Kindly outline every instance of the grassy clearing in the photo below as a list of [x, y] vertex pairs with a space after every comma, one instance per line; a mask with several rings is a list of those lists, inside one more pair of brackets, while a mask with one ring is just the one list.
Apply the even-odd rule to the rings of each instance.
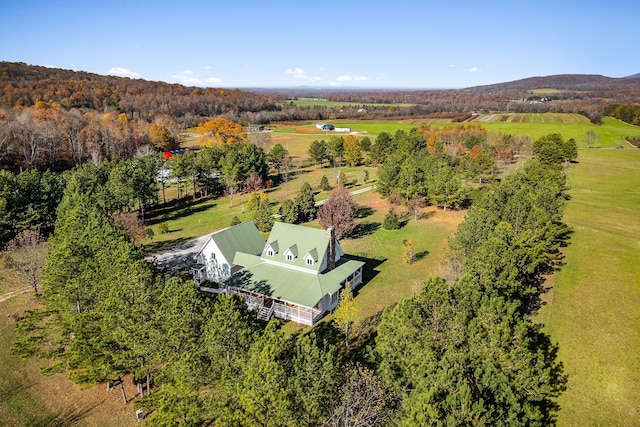
[[[453, 234], [464, 217], [465, 211], [441, 211], [431, 207], [424, 209], [420, 217], [417, 221], [402, 208], [397, 208], [398, 212], [405, 214], [405, 225], [399, 230], [384, 230], [381, 225], [390, 205], [376, 193], [369, 193], [355, 198], [359, 206], [371, 214], [358, 220], [364, 235], [359, 237], [342, 239], [340, 243], [347, 255], [359, 257], [366, 262], [365, 271], [366, 284], [358, 290], [355, 300], [360, 324], [368, 324], [367, 320], [379, 314], [386, 308], [411, 295], [419, 289], [424, 281], [430, 277], [438, 274], [447, 249], [447, 241]], [[407, 239], [413, 239], [416, 243], [417, 261], [409, 265], [402, 262], [402, 242]], [[290, 322], [284, 329], [289, 333], [308, 329]], [[332, 320], [332, 314], [322, 320], [327, 323]]]
[[559, 400], [562, 408], [557, 423], [562, 426], [585, 425], [607, 425], [628, 426], [637, 425], [640, 418], [640, 333], [640, 250], [640, 221], [637, 216], [640, 211], [640, 150], [586, 150], [579, 153], [578, 164], [573, 165], [570, 173], [571, 195], [565, 218], [574, 231], [569, 246], [564, 250], [566, 264], [553, 278], [554, 286], [547, 297], [548, 303], [540, 312], [538, 320], [546, 325], [546, 330], [560, 346], [559, 358], [563, 361], [569, 380], [568, 389]]
[[[33, 427], [78, 425], [79, 426], [115, 426], [130, 427], [136, 425], [135, 412], [131, 403], [124, 405], [117, 394], [107, 393], [102, 385], [83, 390], [68, 380], [64, 374], [45, 376], [41, 374], [38, 363], [34, 360], [24, 361], [12, 355], [11, 348], [14, 338], [14, 316], [21, 314], [26, 310], [37, 308], [38, 304], [31, 292], [0, 302], [0, 425]], [[1, 267], [0, 272], [5, 278], [12, 275]], [[22, 285], [14, 283], [7, 288], [10, 290]], [[133, 394], [133, 386], [128, 391]]]

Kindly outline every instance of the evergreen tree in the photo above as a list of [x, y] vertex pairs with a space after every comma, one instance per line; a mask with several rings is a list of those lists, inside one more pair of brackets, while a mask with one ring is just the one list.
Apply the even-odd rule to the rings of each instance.
[[255, 224], [259, 231], [265, 232], [269, 232], [273, 226], [274, 223], [273, 212], [270, 201], [266, 198], [263, 200], [261, 200], [256, 210], [253, 220]]
[[300, 217], [299, 206], [296, 200], [292, 199], [286, 199], [280, 207], [279, 211], [281, 216], [281, 220], [286, 223], [293, 224], [300, 222]]
[[331, 190], [331, 187], [329, 183], [328, 179], [326, 175], [323, 175], [319, 184], [319, 188], [323, 191], [327, 191]]
[[272, 320], [268, 324], [259, 340], [251, 348], [247, 362], [244, 368], [244, 374], [239, 390], [239, 401], [242, 406], [242, 413], [245, 425], [278, 426], [290, 424], [292, 421], [290, 413], [292, 409], [291, 404], [288, 398], [287, 381], [288, 377], [284, 367], [284, 358], [287, 345], [283, 332], [276, 328], [276, 322]]
[[383, 224], [383, 228], [387, 230], [396, 230], [400, 229], [400, 220], [399, 215], [395, 211], [393, 207], [390, 207], [384, 219]]
[[319, 141], [315, 139], [310, 145], [308, 151], [309, 156], [311, 161], [316, 165], [320, 165], [324, 162], [327, 157], [327, 146], [324, 140]]
[[298, 222], [309, 222], [315, 219], [315, 216], [317, 211], [315, 198], [313, 192], [311, 185], [306, 181], [301, 187], [298, 195], [296, 199], [296, 203], [298, 207], [299, 215]]
[[291, 366], [292, 373], [289, 377], [288, 388], [291, 394], [290, 400], [297, 403], [294, 413], [298, 425], [320, 425], [326, 415], [326, 409], [335, 405], [340, 379], [340, 368], [337, 360], [335, 347], [327, 344], [320, 346], [316, 334], [312, 332], [301, 337], [295, 348], [295, 352], [292, 359]]

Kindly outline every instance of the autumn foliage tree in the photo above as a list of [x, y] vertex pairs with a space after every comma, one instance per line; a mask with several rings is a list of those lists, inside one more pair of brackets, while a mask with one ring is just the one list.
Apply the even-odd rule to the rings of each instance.
[[320, 208], [317, 215], [318, 221], [322, 227], [327, 228], [330, 226], [334, 227], [335, 233], [337, 238], [341, 238], [350, 234], [355, 227], [355, 217], [356, 205], [351, 195], [346, 188], [342, 186], [338, 186], [330, 193], [329, 197]]
[[212, 143], [220, 143], [232, 145], [235, 142], [246, 140], [246, 133], [243, 126], [231, 120], [223, 118], [216, 118], [200, 124], [196, 127], [198, 132], [210, 138]]
[[156, 124], [152, 124], [149, 129], [149, 134], [151, 142], [155, 147], [164, 151], [170, 150], [175, 148], [175, 140], [171, 134], [171, 133], [165, 126]]

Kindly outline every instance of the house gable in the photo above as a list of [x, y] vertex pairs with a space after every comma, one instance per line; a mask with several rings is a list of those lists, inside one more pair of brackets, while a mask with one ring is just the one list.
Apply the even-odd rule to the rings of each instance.
[[264, 240], [252, 221], [248, 221], [243, 223], [221, 230], [212, 234], [203, 246], [196, 256], [196, 261], [206, 267], [206, 274], [209, 281], [219, 282], [227, 279], [231, 274], [234, 265], [233, 261], [237, 252], [247, 253], [255, 255], [261, 253], [264, 246]]

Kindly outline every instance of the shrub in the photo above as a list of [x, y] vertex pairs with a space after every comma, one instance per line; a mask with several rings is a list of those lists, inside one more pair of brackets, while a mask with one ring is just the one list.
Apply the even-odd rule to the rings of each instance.
[[387, 214], [384, 219], [383, 224], [383, 228], [387, 230], [396, 230], [400, 229], [400, 220], [399, 216], [395, 211], [393, 208], [390, 208]]

